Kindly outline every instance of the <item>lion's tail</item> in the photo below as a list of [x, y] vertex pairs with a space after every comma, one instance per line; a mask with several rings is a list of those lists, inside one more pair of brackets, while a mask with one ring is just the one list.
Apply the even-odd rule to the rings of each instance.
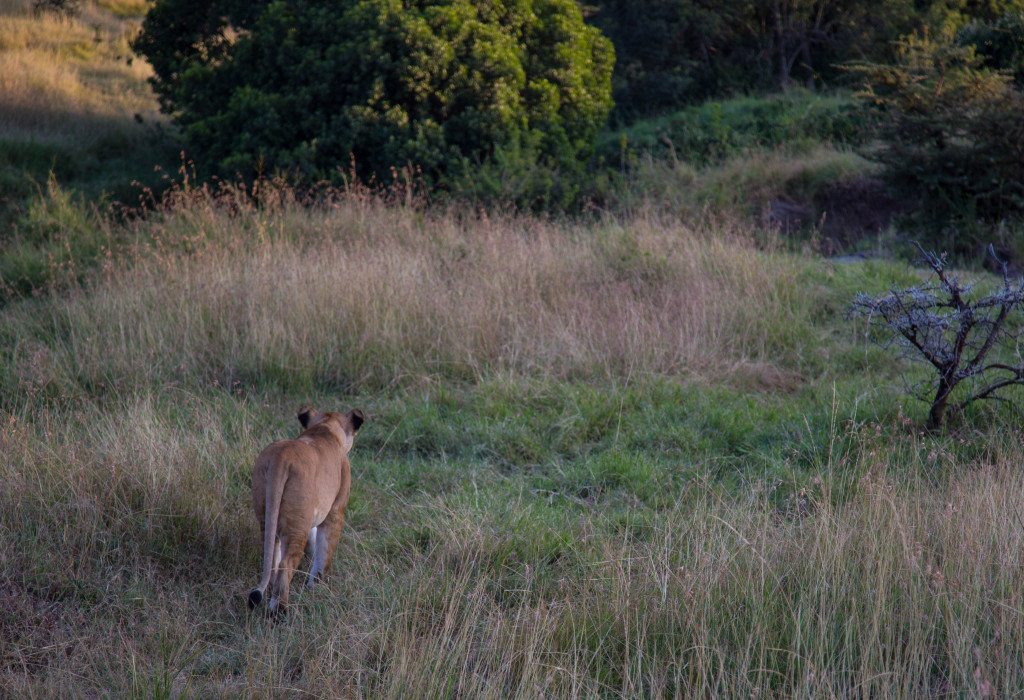
[[249, 608], [256, 608], [262, 601], [273, 574], [279, 514], [282, 497], [289, 470], [286, 465], [282, 464], [276, 469], [272, 469], [270, 477], [266, 482], [267, 492], [265, 502], [263, 556], [263, 562], [262, 575], [258, 586], [251, 591], [248, 598]]

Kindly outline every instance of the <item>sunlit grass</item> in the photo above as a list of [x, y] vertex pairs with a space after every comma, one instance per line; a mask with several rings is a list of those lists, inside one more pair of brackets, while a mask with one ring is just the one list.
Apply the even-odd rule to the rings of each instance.
[[4, 98], [0, 104], [0, 140], [11, 141], [27, 140], [81, 149], [112, 136], [125, 137], [140, 130], [136, 117], [152, 121], [157, 115], [155, 102], [145, 82], [150, 70], [144, 62], [133, 60], [128, 41], [135, 30], [131, 24], [111, 20], [103, 11], [88, 2], [82, 15], [70, 18], [49, 14], [37, 15], [30, 12], [27, 3], [9, 5], [0, 16], [0, 93]]
[[[384, 386], [434, 377], [476, 378], [496, 372], [532, 373], [554, 378], [608, 378], [651, 375], [711, 376], [746, 360], [791, 367], [809, 337], [813, 302], [796, 291], [807, 266], [799, 260], [763, 254], [744, 230], [707, 232], [652, 213], [651, 217], [564, 225], [513, 217], [480, 218], [389, 207], [346, 194], [332, 203], [308, 209], [287, 201], [276, 207], [255, 208], [240, 198], [230, 209], [205, 197], [142, 225], [134, 239], [154, 242], [132, 267], [71, 297], [53, 301], [51, 321], [43, 327], [31, 306], [10, 309], [7, 322], [48, 344], [54, 359], [50, 377], [55, 386], [128, 381], [146, 383], [176, 378], [277, 377], [286, 385]], [[54, 198], [53, 207], [36, 209], [40, 236], [58, 235], [74, 209]], [[80, 237], [104, 223], [86, 218]]]
[[[141, 166], [149, 171], [155, 109], [140, 61], [128, 63], [127, 40], [145, 3], [127, 0], [86, 3], [79, 18], [32, 17], [27, 1], [0, 0], [0, 197], [18, 197], [16, 216], [0, 238], [0, 692], [15, 697], [116, 696], [191, 697], [1002, 697], [1024, 688], [1023, 447], [1013, 410], [980, 407], [937, 436], [920, 433], [921, 407], [901, 400], [900, 364], [866, 342], [844, 313], [852, 294], [916, 280], [914, 270], [890, 261], [844, 266], [793, 252], [758, 223], [759, 206], [776, 197], [810, 198], [830, 183], [871, 173], [852, 152], [818, 144], [756, 152], [697, 169], [678, 161], [636, 163], [617, 210], [568, 220], [391, 202], [355, 187], [311, 199], [277, 183], [259, 182], [258, 203], [246, 187], [196, 188], [184, 169], [168, 197], [124, 218], [79, 193], [99, 192]], [[252, 458], [268, 441], [297, 434], [294, 408], [308, 400], [325, 409], [360, 405], [370, 417], [353, 450], [354, 489], [339, 552], [322, 588], [295, 596], [289, 617], [273, 621], [247, 613], [244, 596], [259, 570], [259, 535], [249, 488]]]
[[[32, 623], [3, 627], [3, 685], [20, 694], [50, 695], [69, 686], [88, 692], [225, 695], [249, 693], [380, 696], [878, 695], [1009, 692], [1024, 680], [1020, 558], [1024, 485], [1014, 468], [1024, 456], [1009, 415], [979, 412], [950, 435], [922, 436], [900, 401], [895, 365], [845, 327], [843, 308], [855, 289], [883, 289], [914, 274], [894, 263], [844, 267], [764, 247], [748, 227], [694, 227], [653, 208], [570, 223], [391, 204], [355, 189], [303, 204], [291, 190], [263, 182], [260, 207], [237, 187], [212, 191], [184, 187], [145, 220], [118, 222], [81, 207], [55, 187], [31, 210], [27, 232], [53, 242], [75, 230], [113, 253], [0, 310], [0, 482], [4, 608]], [[339, 555], [323, 589], [298, 596], [290, 618], [274, 623], [247, 614], [243, 595], [258, 572], [258, 534], [249, 494], [251, 459], [266, 442], [295, 433], [294, 407], [310, 400], [323, 407], [362, 406], [371, 418], [352, 452], [356, 485]]]

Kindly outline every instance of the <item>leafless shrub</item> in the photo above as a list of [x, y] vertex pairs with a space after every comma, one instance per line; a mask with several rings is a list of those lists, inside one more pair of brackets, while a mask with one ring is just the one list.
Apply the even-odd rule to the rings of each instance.
[[[974, 285], [961, 282], [958, 276], [949, 272], [945, 252], [941, 255], [921, 249], [922, 260], [931, 270], [934, 282], [902, 289], [894, 289], [880, 297], [858, 294], [851, 307], [852, 315], [866, 317], [881, 345], [895, 348], [902, 357], [917, 362], [924, 361], [933, 367], [938, 376], [910, 388], [912, 395], [931, 404], [926, 426], [932, 431], [942, 425], [955, 390], [962, 384], [969, 388], [963, 400], [952, 405], [955, 411], [960, 411], [976, 399], [1003, 400], [1002, 391], [1008, 387], [1024, 384], [1024, 358], [1020, 354], [1018, 343], [1022, 329], [1018, 312], [1024, 297], [1024, 279], [1011, 279], [1004, 263], [1000, 262], [1002, 281], [998, 288], [986, 294], [976, 294]], [[990, 354], [997, 359], [988, 361]]]

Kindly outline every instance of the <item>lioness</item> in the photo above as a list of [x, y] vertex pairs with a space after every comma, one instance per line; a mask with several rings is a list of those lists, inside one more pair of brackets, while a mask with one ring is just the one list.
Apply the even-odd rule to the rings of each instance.
[[249, 607], [254, 608], [261, 604], [269, 585], [271, 589], [270, 610], [274, 612], [287, 607], [291, 580], [305, 550], [309, 552], [312, 563], [306, 588], [311, 588], [328, 566], [341, 534], [351, 486], [351, 476], [348, 455], [357, 432], [364, 421], [364, 414], [358, 408], [344, 414], [335, 412], [320, 413], [310, 407], [302, 407], [297, 416], [304, 430], [297, 439], [277, 441], [265, 448], [255, 460], [253, 479], [253, 506], [263, 534], [263, 570], [259, 584], [248, 596]]

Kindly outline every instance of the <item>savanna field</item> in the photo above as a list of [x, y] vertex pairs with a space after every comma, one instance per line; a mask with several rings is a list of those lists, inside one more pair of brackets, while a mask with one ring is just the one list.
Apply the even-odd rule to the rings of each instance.
[[[810, 138], [744, 142], [741, 130], [714, 160], [637, 157], [627, 180], [610, 186], [599, 203], [569, 215], [429, 201], [411, 187], [378, 192], [354, 183], [305, 193], [280, 181], [197, 181], [148, 89], [149, 67], [128, 46], [147, 4], [114, 1], [84, 4], [76, 17], [34, 14], [28, 2], [0, 2], [0, 697], [1013, 697], [1024, 689], [1024, 441], [1019, 408], [1009, 403], [974, 404], [941, 431], [922, 430], [927, 405], [906, 398], [903, 380], [927, 375], [869, 340], [865, 321], [848, 315], [854, 295], [918, 282], [925, 272], [898, 255], [832, 258], [819, 234], [780, 230], [777, 202], [799, 203], [813, 220], [830, 197], [874, 182], [878, 169], [849, 145], [838, 98], [801, 92], [777, 109], [833, 125]], [[268, 442], [299, 434], [296, 409], [307, 402], [325, 411], [360, 407], [368, 417], [352, 449], [353, 490], [342, 539], [323, 586], [294, 593], [287, 616], [249, 612], [245, 596], [258, 579], [263, 554], [250, 491], [253, 459]], [[727, 120], [778, 104], [740, 97], [710, 108]], [[859, 242], [865, 250], [882, 249], [891, 233], [876, 231]], [[996, 277], [967, 264], [962, 274], [984, 288]], [[680, 134], [705, 117], [699, 110], [674, 117]]]

